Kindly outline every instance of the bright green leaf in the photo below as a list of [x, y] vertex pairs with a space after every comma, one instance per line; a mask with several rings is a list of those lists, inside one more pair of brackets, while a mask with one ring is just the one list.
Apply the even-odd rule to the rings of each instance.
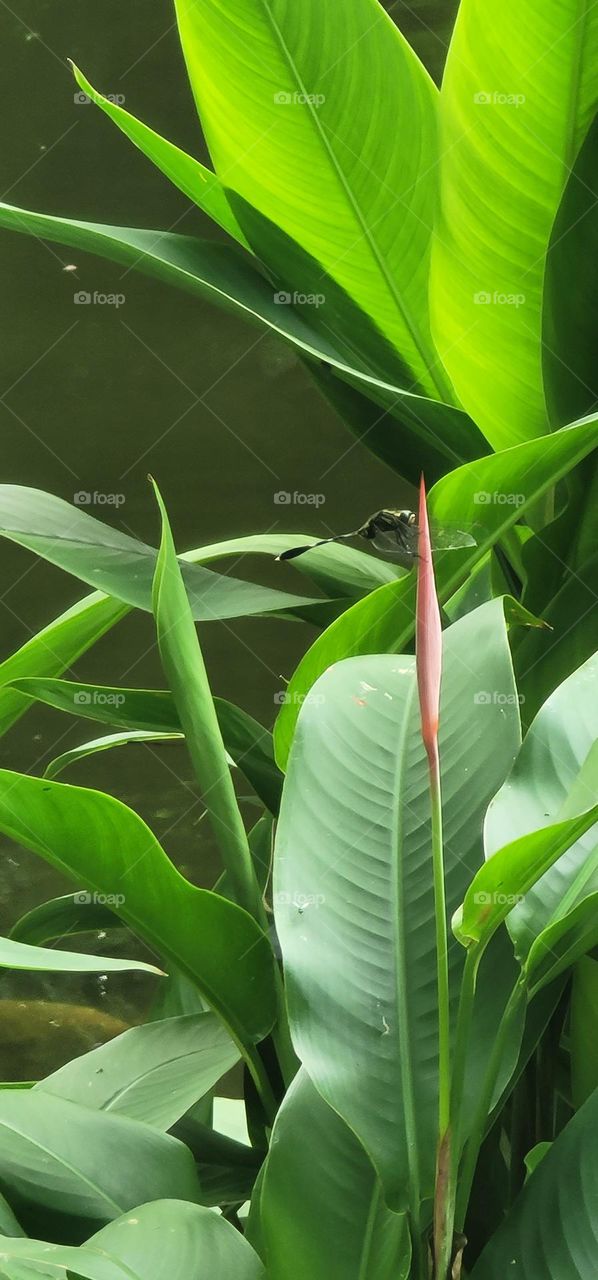
[[442, 87], [441, 214], [432, 257], [431, 302], [435, 340], [462, 403], [497, 450], [546, 433], [548, 422], [542, 367], [542, 323], [545, 262], [552, 230], [565, 183], [598, 106], [598, 9], [584, 0], [527, 0], [524, 10], [519, 0], [461, 0]]

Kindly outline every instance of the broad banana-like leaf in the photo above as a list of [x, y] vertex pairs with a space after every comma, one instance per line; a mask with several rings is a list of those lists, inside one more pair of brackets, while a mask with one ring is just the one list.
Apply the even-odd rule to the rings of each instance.
[[503, 1280], [511, 1276], [517, 1280], [596, 1280], [596, 1240], [598, 1236], [598, 1200], [596, 1193], [598, 1174], [598, 1145], [595, 1138], [598, 1121], [598, 1091], [595, 1091], [577, 1114], [569, 1123], [534, 1170], [508, 1216], [482, 1254], [471, 1273], [471, 1280]]
[[[441, 92], [441, 215], [432, 258], [431, 285], [433, 328], [437, 345], [462, 403], [497, 450], [545, 433], [550, 423], [542, 367], [542, 331], [545, 266], [552, 230], [567, 179], [598, 106], [598, 8], [582, 0], [499, 0], [461, 0]], [[574, 405], [565, 417], [575, 417]]]
[[[336, 0], [304, 0], [300, 7], [288, 0], [233, 0], [223, 21], [219, 0], [176, 0], [178, 24], [191, 84], [214, 165], [221, 181], [312, 256], [377, 325], [410, 370], [415, 388], [449, 402], [453, 394], [430, 337], [427, 288], [431, 235], [435, 207], [437, 151], [436, 90], [418, 58], [376, 0], [345, 0], [342, 7], [342, 47], [339, 51], [339, 12]], [[268, 236], [248, 228], [237, 207], [235, 213], [257, 254], [268, 264]], [[291, 292], [306, 293], [304, 280], [287, 278]]]
[[[274, 861], [275, 915], [286, 971], [290, 1020], [296, 1050], [319, 1093], [345, 1119], [366, 1148], [382, 1180], [387, 1201], [393, 1208], [418, 1207], [418, 1184], [423, 1197], [430, 1195], [434, 1172], [437, 1125], [437, 1005], [434, 900], [431, 865], [428, 775], [421, 733], [414, 657], [379, 655], [339, 662], [320, 680], [302, 709], [283, 796]], [[455, 910], [482, 859], [481, 830], [487, 803], [507, 771], [519, 738], [519, 716], [502, 601], [493, 601], [454, 624], [445, 634], [440, 735], [448, 908]], [[451, 941], [452, 997], [456, 1002], [464, 952]], [[467, 1097], [474, 1097], [485, 1068], [481, 1052], [478, 1079], [470, 1078]], [[484, 990], [483, 1001], [497, 1000], [496, 983]]]

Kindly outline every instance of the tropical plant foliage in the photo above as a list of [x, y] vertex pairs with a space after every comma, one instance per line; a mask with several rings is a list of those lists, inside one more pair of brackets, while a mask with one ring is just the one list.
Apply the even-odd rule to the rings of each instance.
[[[294, 562], [306, 589], [267, 588], [208, 566], [250, 552], [272, 558], [293, 547], [287, 536], [258, 533], [178, 554], [157, 485], [158, 546], [149, 546], [49, 494], [0, 484], [0, 534], [94, 589], [0, 665], [1, 730], [40, 703], [105, 726], [50, 762], [44, 777], [0, 770], [0, 831], [68, 875], [83, 892], [39, 904], [0, 943], [0, 965], [11, 968], [90, 972], [150, 968], [164, 989], [154, 1019], [22, 1089], [0, 1088], [0, 1270], [7, 1280], [73, 1276], [73, 1280], [354, 1280], [499, 1280], [595, 1280], [597, 1212], [598, 723], [595, 308], [598, 16], [583, 0], [461, 0], [442, 78], [454, 4], [435, 37], [431, 2], [382, 6], [375, 0], [175, 0], [181, 44], [213, 172], [99, 92], [74, 68], [79, 89], [219, 228], [219, 240], [98, 224], [0, 205], [4, 227], [91, 250], [231, 309], [292, 345], [352, 433], [407, 481], [423, 472], [417, 574], [340, 543], [314, 546]], [[81, 759], [150, 741], [161, 751], [183, 738], [222, 862], [213, 891], [191, 885], [141, 818], [113, 796], [63, 780]], [[205, 625], [254, 616], [308, 621], [318, 632], [294, 673], [273, 731], [213, 692], [201, 649]], [[116, 688], [64, 676], [131, 609], [153, 615], [165, 688]], [[124, 922], [149, 947], [153, 964], [63, 950], [55, 941]], [[468, 546], [432, 554], [426, 514], [472, 532]], [[244, 1065], [244, 1102], [218, 1099], [220, 1080], [238, 1062]], [[248, 830], [234, 782], [243, 773], [260, 815]], [[230, 1118], [244, 1109], [247, 1128], [230, 1136]]]

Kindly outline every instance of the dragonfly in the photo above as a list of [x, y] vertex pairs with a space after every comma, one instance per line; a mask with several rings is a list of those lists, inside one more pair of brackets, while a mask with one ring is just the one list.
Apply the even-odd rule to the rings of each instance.
[[[371, 543], [377, 551], [401, 564], [405, 568], [412, 568], [418, 556], [419, 529], [416, 513], [406, 509], [382, 509], [371, 516], [358, 528], [352, 531], [322, 539], [313, 544], [294, 547], [283, 552], [276, 558], [281, 561], [291, 560], [319, 546], [360, 537]], [[451, 527], [431, 524], [430, 530], [432, 550], [451, 550], [478, 545], [470, 533]]]

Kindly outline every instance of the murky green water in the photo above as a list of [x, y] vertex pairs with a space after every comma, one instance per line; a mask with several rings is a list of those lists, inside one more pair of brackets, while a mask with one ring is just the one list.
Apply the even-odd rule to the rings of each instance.
[[[3, 328], [1, 362], [2, 480], [50, 490], [70, 501], [80, 490], [123, 495], [120, 508], [89, 506], [91, 513], [155, 544], [159, 528], [146, 477], [150, 470], [161, 484], [180, 550], [223, 537], [278, 528], [320, 534], [351, 526], [369, 510], [408, 497], [396, 478], [357, 444], [322, 400], [290, 348], [210, 306], [98, 259], [3, 232], [0, 237]], [[216, 231], [92, 106], [77, 104], [66, 57], [72, 57], [104, 93], [123, 94], [128, 108], [188, 150], [206, 158], [180, 56], [170, 0], [61, 0], [19, 0], [18, 10], [0, 7], [6, 109], [2, 119], [2, 198], [14, 204], [101, 221], [170, 229], [212, 237]], [[69, 780], [106, 789], [129, 803], [149, 822], [177, 864], [200, 883], [214, 880], [215, 855], [198, 800], [188, 791], [192, 771], [179, 744], [166, 750], [130, 749], [83, 763], [71, 771]], [[271, 726], [275, 715], [274, 698], [314, 634], [292, 623], [249, 621], [205, 628], [202, 639], [214, 688]], [[0, 548], [1, 654], [6, 655], [85, 591], [80, 584], [5, 542]], [[128, 618], [77, 666], [77, 676], [114, 683], [160, 686], [162, 681], [149, 617]], [[53, 754], [94, 735], [93, 728], [39, 708], [29, 713], [0, 744], [1, 767], [39, 772]], [[73, 887], [39, 860], [3, 841], [0, 886], [0, 927], [4, 932], [30, 905]], [[62, 978], [44, 981], [10, 974], [1, 994], [49, 995], [121, 1010], [123, 1000], [143, 1005], [145, 984], [132, 976], [105, 984]], [[317, 512], [274, 503], [277, 490], [323, 493], [325, 500]], [[247, 560], [234, 572], [282, 584], [281, 567]], [[80, 291], [125, 295], [123, 305], [75, 305], [74, 295]], [[444, 22], [450, 6], [433, 6]], [[110, 949], [123, 955], [124, 936]], [[286, 585], [295, 580], [291, 568], [284, 570]]]

